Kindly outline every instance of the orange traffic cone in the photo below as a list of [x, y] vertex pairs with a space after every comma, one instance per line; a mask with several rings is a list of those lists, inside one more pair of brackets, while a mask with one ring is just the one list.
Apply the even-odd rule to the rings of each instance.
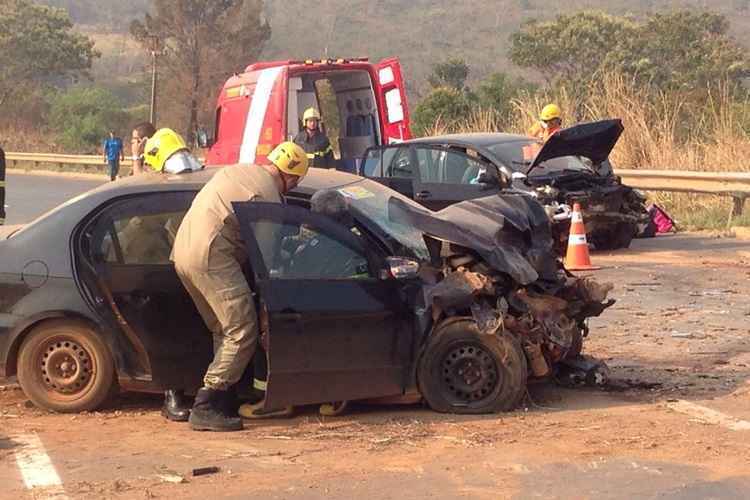
[[602, 269], [599, 267], [593, 266], [590, 259], [588, 243], [587, 243], [585, 227], [583, 221], [581, 208], [579, 203], [574, 203], [566, 257], [565, 262], [565, 268], [572, 271], [591, 270]]

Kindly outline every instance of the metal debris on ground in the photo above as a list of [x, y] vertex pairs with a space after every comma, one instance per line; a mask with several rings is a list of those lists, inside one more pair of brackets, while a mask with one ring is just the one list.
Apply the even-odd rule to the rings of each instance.
[[215, 466], [208, 466], [210, 467], [205, 467], [193, 469], [192, 472], [192, 476], [197, 477], [195, 476], [199, 476], [218, 473], [220, 470], [220, 468]]

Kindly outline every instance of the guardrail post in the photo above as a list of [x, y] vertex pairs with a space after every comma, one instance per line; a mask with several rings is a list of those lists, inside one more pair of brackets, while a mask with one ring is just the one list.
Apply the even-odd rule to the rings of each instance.
[[731, 196], [733, 196], [733, 200], [732, 217], [737, 217], [742, 215], [746, 198], [745, 194], [736, 193]]

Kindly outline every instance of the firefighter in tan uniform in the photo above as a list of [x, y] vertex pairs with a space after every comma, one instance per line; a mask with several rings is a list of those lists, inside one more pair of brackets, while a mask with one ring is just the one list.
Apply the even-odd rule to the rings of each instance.
[[[269, 156], [270, 165], [237, 165], [223, 168], [201, 189], [184, 218], [177, 233], [172, 256], [177, 273], [213, 336], [214, 357], [205, 374], [202, 388], [198, 392], [188, 420], [193, 430], [229, 431], [242, 429], [241, 418], [226, 412], [229, 395], [227, 391], [239, 380], [255, 352], [258, 338], [257, 316], [252, 293], [242, 271], [242, 264], [247, 258], [246, 251], [241, 239], [239, 224], [232, 207], [232, 202], [245, 201], [282, 202], [281, 196], [295, 187], [308, 171], [307, 155], [302, 148], [289, 141], [276, 147]], [[271, 225], [257, 225], [255, 230], [259, 243], [273, 241], [273, 234], [264, 236], [257, 233], [271, 230]]]

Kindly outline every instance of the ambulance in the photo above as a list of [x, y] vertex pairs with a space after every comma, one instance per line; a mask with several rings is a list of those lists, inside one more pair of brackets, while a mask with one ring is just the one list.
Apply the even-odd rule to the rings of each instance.
[[[302, 130], [302, 115], [307, 108], [313, 107], [321, 113], [323, 124], [334, 148], [338, 152], [334, 167], [340, 170], [355, 172], [368, 147], [391, 144], [411, 138], [408, 109], [402, 72], [397, 58], [391, 58], [372, 64], [365, 58], [351, 59], [259, 62], [248, 66], [243, 73], [235, 75], [228, 79], [219, 95], [212, 132], [199, 131], [198, 140], [200, 146], [208, 149], [205, 155], [207, 167], [239, 163], [266, 163], [268, 155], [276, 144], [292, 139]], [[336, 123], [336, 130], [331, 130], [331, 123]]]

